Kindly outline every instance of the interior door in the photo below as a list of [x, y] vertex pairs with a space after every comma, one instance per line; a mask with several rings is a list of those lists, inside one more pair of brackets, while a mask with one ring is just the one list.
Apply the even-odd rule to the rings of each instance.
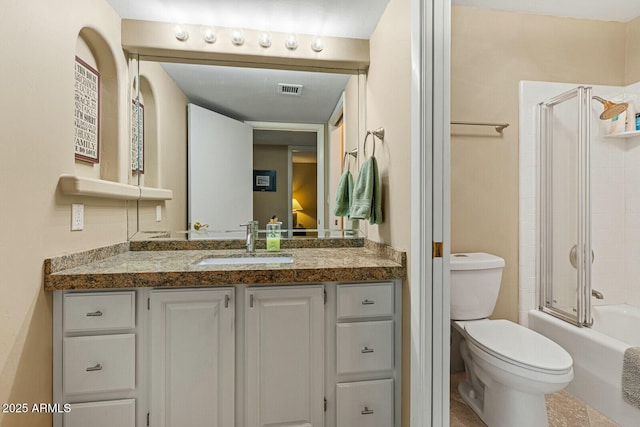
[[190, 103], [188, 109], [188, 219], [190, 228], [195, 221], [209, 225], [208, 230], [238, 230], [241, 223], [253, 219], [253, 189], [252, 185], [253, 155], [253, 128], [246, 124]]
[[[343, 217], [334, 215], [336, 205], [335, 201], [339, 182], [342, 174], [346, 169], [346, 164], [343, 171], [344, 147], [344, 129], [342, 120], [335, 126], [330, 128], [329, 165], [329, 190], [328, 194], [329, 210], [329, 216], [330, 220], [328, 226], [330, 228], [335, 228], [340, 229], [344, 228]], [[347, 161], [352, 162], [351, 157]]]

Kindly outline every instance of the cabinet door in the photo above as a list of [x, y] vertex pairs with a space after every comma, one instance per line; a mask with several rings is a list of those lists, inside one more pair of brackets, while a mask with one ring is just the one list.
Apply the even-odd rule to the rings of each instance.
[[150, 350], [151, 369], [150, 386], [151, 394], [150, 409], [151, 425], [159, 427], [226, 427], [234, 425], [234, 356], [235, 352], [234, 317], [234, 289], [223, 289], [164, 291], [152, 291], [150, 298]]
[[245, 306], [246, 348], [246, 413], [247, 427], [280, 426], [321, 427], [324, 423], [324, 367], [323, 322], [324, 316], [323, 287], [307, 287], [301, 288], [258, 289], [252, 288], [247, 291]]

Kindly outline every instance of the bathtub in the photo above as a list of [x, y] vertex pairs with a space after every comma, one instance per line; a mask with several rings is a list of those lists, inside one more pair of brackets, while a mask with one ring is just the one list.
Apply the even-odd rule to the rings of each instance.
[[537, 310], [530, 311], [528, 317], [529, 327], [555, 341], [571, 354], [574, 364], [574, 379], [567, 388], [570, 393], [580, 398], [592, 407], [624, 427], [636, 427], [640, 425], [640, 410], [623, 401], [621, 387], [621, 379], [624, 350], [631, 346], [640, 346], [640, 308], [627, 305], [593, 306], [592, 313], [594, 323], [592, 328], [580, 328]]

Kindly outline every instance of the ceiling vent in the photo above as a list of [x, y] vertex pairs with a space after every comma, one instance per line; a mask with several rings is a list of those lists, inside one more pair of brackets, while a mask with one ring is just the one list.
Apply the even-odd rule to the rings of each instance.
[[303, 85], [287, 84], [280, 83], [279, 85], [278, 83], [278, 93], [282, 95], [301, 96], [303, 88]]

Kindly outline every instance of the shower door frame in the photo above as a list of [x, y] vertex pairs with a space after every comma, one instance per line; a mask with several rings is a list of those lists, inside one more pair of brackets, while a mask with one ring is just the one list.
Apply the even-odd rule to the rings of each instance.
[[[539, 297], [539, 310], [581, 327], [592, 325], [591, 308], [591, 257], [585, 254], [592, 254], [591, 245], [590, 156], [591, 124], [590, 103], [592, 98], [591, 87], [580, 86], [538, 104], [538, 131], [537, 144], [538, 158], [537, 221], [538, 237], [536, 266]], [[551, 148], [553, 144], [553, 117], [554, 107], [576, 97], [578, 102], [577, 142], [578, 146], [578, 211], [576, 252], [577, 290], [576, 313], [571, 313], [553, 306], [553, 252], [552, 248], [553, 230], [553, 154]]]

